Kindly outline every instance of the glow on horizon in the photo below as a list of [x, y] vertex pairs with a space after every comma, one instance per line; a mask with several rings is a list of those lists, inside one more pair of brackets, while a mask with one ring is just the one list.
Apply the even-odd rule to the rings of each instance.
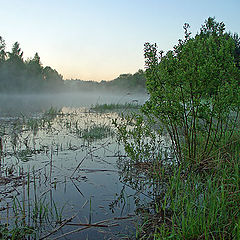
[[144, 69], [144, 55], [143, 51], [144, 43], [148, 41], [157, 43], [160, 49], [166, 50], [171, 49], [184, 34], [182, 27], [185, 22], [189, 23], [194, 35], [209, 16], [216, 17], [217, 22], [223, 21], [228, 31], [240, 33], [239, 16], [240, 0], [213, 0], [193, 1], [187, 0], [183, 1], [173, 0], [166, 1], [160, 0], [124, 0], [120, 1], [106, 0], [64, 0], [60, 1], [54, 0], [43, 0], [39, 1], [25, 0], [13, 0], [9, 1], [1, 1], [0, 16], [0, 34], [6, 42], [8, 51], [14, 42], [18, 41], [24, 53], [24, 59], [34, 56], [37, 51], [44, 66], [50, 66], [58, 71], [66, 79], [76, 79], [101, 81], [102, 80], [111, 80], [123, 73], [134, 73], [140, 69]]

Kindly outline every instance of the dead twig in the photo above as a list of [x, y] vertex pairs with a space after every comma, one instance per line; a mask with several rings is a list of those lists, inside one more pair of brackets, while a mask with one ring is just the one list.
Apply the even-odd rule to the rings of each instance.
[[91, 224], [77, 223], [67, 223], [67, 225], [76, 226], [82, 226], [97, 227], [103, 227], [107, 228], [108, 227], [119, 226], [119, 224], [106, 225], [100, 224]]
[[91, 227], [91, 225], [98, 225], [112, 220], [114, 219], [107, 219], [109, 220], [105, 220], [98, 222], [97, 222], [93, 224], [88, 224], [88, 226], [84, 227], [78, 228], [72, 231], [66, 233], [53, 239], [54, 240], [56, 240], [71, 234], [82, 231]]
[[[122, 220], [127, 219], [132, 217], [134, 216], [126, 216], [128, 217], [114, 218], [105, 220], [97, 222], [93, 224], [84, 224], [80, 223], [75, 225], [78, 226], [84, 226], [79, 228], [78, 228], [72, 231], [66, 233], [53, 239], [54, 240], [56, 240], [71, 234], [79, 232], [87, 229], [91, 227], [112, 227], [120, 225], [118, 223], [114, 223], [110, 225], [106, 225], [102, 223], [105, 223], [116, 220]], [[67, 224], [70, 225], [74, 225], [72, 224]]]
[[40, 240], [46, 239], [46, 238], [55, 233], [68, 223], [74, 219], [77, 215], [79, 213], [76, 214], [63, 222], [60, 226], [52, 230], [51, 232], [44, 236], [39, 239]]

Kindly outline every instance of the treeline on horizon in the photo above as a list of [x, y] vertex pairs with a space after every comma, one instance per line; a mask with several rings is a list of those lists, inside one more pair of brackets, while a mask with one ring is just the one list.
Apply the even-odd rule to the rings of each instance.
[[44, 67], [41, 62], [38, 53], [35, 53], [34, 57], [24, 60], [23, 56], [23, 52], [18, 42], [14, 43], [10, 52], [6, 51], [6, 45], [4, 40], [0, 35], [0, 93], [31, 93], [54, 92], [83, 91], [97, 91], [101, 90], [122, 91], [138, 91], [142, 92], [145, 91], [145, 83], [146, 81], [143, 70], [139, 70], [134, 74], [122, 74], [114, 80], [97, 82], [93, 81], [86, 81], [77, 79], [73, 80], [63, 80], [63, 76], [49, 66]]
[[137, 92], [141, 93], [146, 91], [146, 80], [145, 75], [143, 70], [139, 69], [136, 73], [133, 74], [129, 73], [125, 74], [121, 74], [116, 78], [110, 81], [108, 81], [102, 80], [101, 82], [91, 81], [86, 81], [77, 79], [65, 80], [66, 87], [67, 85], [71, 91], [80, 91], [84, 89], [84, 91], [95, 91], [93, 90], [99, 91], [103, 91], [107, 90], [112, 91], [126, 91]]

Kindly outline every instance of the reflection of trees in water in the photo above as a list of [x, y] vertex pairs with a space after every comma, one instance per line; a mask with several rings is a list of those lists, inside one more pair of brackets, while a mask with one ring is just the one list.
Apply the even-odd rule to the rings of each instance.
[[[143, 163], [133, 163], [126, 158], [124, 159], [119, 159], [118, 163], [118, 167], [121, 169], [120, 180], [122, 182], [127, 186], [135, 190], [136, 203], [137, 203], [136, 207], [140, 209], [148, 209], [148, 211], [154, 210], [155, 206], [154, 205], [155, 201], [161, 197], [162, 197], [167, 187], [167, 181], [161, 178], [161, 172], [159, 163], [156, 162], [154, 163], [147, 162]], [[143, 202], [140, 200], [142, 195], [147, 202]]]
[[[131, 188], [135, 190], [135, 195], [139, 197], [136, 203], [137, 213], [146, 212], [153, 212], [157, 211], [156, 204], [159, 200], [164, 198], [167, 188], [168, 178], [171, 174], [175, 163], [174, 158], [173, 150], [168, 142], [168, 138], [163, 133], [159, 127], [155, 125], [155, 122], [147, 119], [139, 115], [125, 117], [120, 124], [116, 123], [118, 130], [118, 140], [123, 143], [128, 157], [120, 157], [117, 163], [121, 172], [120, 177], [120, 181]], [[140, 200], [144, 198], [144, 201]]]

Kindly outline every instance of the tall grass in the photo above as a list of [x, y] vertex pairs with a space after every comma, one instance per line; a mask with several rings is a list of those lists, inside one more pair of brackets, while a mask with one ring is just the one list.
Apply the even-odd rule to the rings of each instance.
[[7, 218], [7, 224], [0, 225], [0, 239], [35, 239], [39, 239], [41, 232], [47, 229], [49, 230], [52, 226], [54, 227], [57, 223], [61, 223], [63, 219], [62, 220], [63, 208], [58, 208], [55, 202], [52, 203], [52, 207], [46, 197], [37, 196], [36, 188], [34, 186], [34, 199], [31, 199], [30, 190], [30, 178], [28, 177], [26, 182], [23, 180], [23, 191], [22, 196], [15, 196], [12, 201], [11, 208], [9, 205], [11, 216], [9, 213], [9, 209], [6, 210], [8, 211]]
[[[152, 214], [148, 213], [142, 214], [142, 225], [137, 228], [137, 235], [138, 239], [214, 239], [240, 239], [240, 210], [239, 206], [240, 200], [240, 138], [238, 129], [232, 133], [232, 141], [229, 143], [229, 137], [223, 138], [221, 144], [213, 147], [211, 153], [208, 157], [200, 161], [176, 161], [168, 154], [161, 152], [157, 154], [161, 142], [153, 141], [152, 135], [154, 132], [154, 127], [151, 122], [146, 122], [146, 119], [138, 116], [133, 122], [126, 118], [124, 123], [114, 123], [118, 128], [119, 139], [124, 145], [130, 159], [132, 168], [139, 168], [141, 162], [147, 166], [145, 173], [153, 184], [152, 191], [153, 200], [152, 205]], [[128, 178], [129, 183], [136, 185], [137, 180]]]

